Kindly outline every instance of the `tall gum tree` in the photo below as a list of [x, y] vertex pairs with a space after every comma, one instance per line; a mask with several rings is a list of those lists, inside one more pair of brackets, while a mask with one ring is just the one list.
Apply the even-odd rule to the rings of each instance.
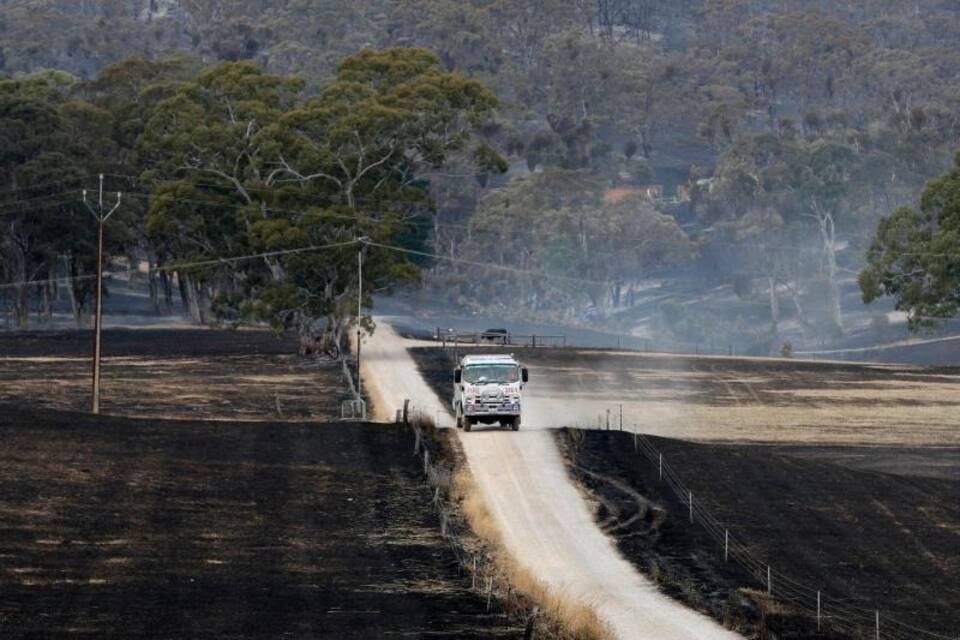
[[[324, 202], [325, 207], [312, 209], [308, 218], [277, 220], [260, 226], [265, 239], [292, 235], [317, 240], [322, 237], [346, 239], [363, 234], [381, 243], [411, 241], [417, 235], [415, 222], [434, 208], [429, 192], [430, 176], [455, 160], [479, 175], [505, 171], [505, 161], [483, 141], [474, 140], [474, 131], [492, 116], [498, 102], [492, 92], [478, 82], [444, 69], [435, 55], [423, 49], [390, 49], [381, 51], [365, 50], [342, 61], [333, 80], [322, 87], [319, 95], [285, 114], [270, 130], [271, 150], [279, 165], [276, 182], [284, 186], [289, 197]], [[349, 317], [347, 301], [356, 297], [355, 283], [344, 274], [343, 264], [317, 264], [315, 258], [301, 257], [296, 262], [306, 272], [325, 275], [321, 280], [337, 284], [326, 287], [311, 308], [321, 309], [335, 341]], [[415, 273], [410, 262], [376, 247], [367, 247], [369, 269], [364, 270], [373, 285], [365, 287], [368, 294], [395, 282], [411, 279]], [[309, 287], [299, 287], [300, 296], [287, 289], [286, 306], [297, 307], [310, 298]]]
[[[0, 197], [0, 268], [12, 286], [14, 324], [21, 328], [27, 325], [32, 300], [39, 293], [42, 315], [48, 322], [52, 317], [53, 300], [64, 288], [69, 295], [75, 319], [79, 326], [85, 322], [91, 283], [87, 276], [93, 271], [92, 244], [95, 232], [87, 212], [80, 202], [80, 188], [89, 177], [104, 169], [103, 158], [113, 156], [115, 146], [110, 139], [107, 115], [94, 105], [72, 97], [78, 79], [60, 72], [43, 72], [0, 82], [0, 180], [4, 187]], [[108, 247], [114, 250], [124, 225], [112, 226], [107, 238]]]
[[[182, 191], [201, 196], [194, 215], [222, 217], [212, 208], [204, 205], [204, 198], [231, 211], [230, 217], [242, 227], [249, 226], [251, 217], [265, 216], [271, 202], [272, 188], [279, 171], [262, 152], [264, 145], [262, 133], [296, 103], [303, 85], [300, 78], [265, 74], [253, 62], [220, 63], [202, 71], [193, 82], [185, 83], [153, 109], [138, 142], [140, 153], [150, 168], [143, 175], [144, 182], [160, 182], [149, 206], [146, 223], [152, 228], [172, 229], [164, 220], [184, 212], [183, 202], [175, 202], [169, 194]], [[178, 269], [182, 297], [195, 321], [202, 321], [203, 307], [210, 303], [203, 275]], [[175, 256], [180, 260], [216, 255], [212, 246], [197, 246], [195, 251]], [[278, 260], [263, 259], [274, 280], [282, 278], [282, 268]], [[183, 239], [197, 241], [191, 230], [204, 225], [191, 224], [184, 230]], [[227, 243], [234, 249], [248, 249], [250, 244], [239, 239]], [[236, 286], [236, 274], [229, 274], [227, 281]]]
[[[247, 252], [274, 252], [289, 249], [312, 249], [299, 254], [266, 258], [258, 265], [246, 263], [203, 276], [180, 270], [188, 280], [202, 278], [211, 313], [267, 320], [279, 328], [297, 329], [303, 339], [339, 344], [346, 326], [356, 319], [356, 238], [364, 236], [380, 244], [415, 244], [424, 240], [412, 218], [430, 211], [429, 172], [440, 171], [451, 158], [468, 159], [477, 174], [504, 171], [505, 163], [493, 149], [470, 134], [492, 114], [498, 101], [482, 84], [443, 69], [435, 55], [421, 49], [392, 49], [383, 51], [365, 50], [340, 62], [336, 76], [311, 99], [301, 100], [299, 79], [267, 75], [248, 62], [222, 64], [208, 70], [158, 105], [140, 139], [143, 154], [154, 153], [161, 166], [147, 177], [167, 178], [155, 189], [147, 221], [156, 241], [180, 261]], [[368, 294], [417, 277], [417, 266], [401, 254], [365, 244], [364, 293]], [[325, 251], [310, 248], [337, 243]]]

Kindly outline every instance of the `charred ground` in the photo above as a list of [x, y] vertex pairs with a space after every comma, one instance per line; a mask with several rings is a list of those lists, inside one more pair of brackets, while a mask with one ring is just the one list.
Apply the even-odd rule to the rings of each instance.
[[518, 637], [523, 634], [497, 614], [487, 614], [485, 599], [470, 590], [470, 578], [461, 574], [445, 540], [418, 460], [410, 455], [414, 441], [409, 430], [373, 424], [241, 423], [189, 421], [146, 421], [2, 406], [0, 432], [5, 444], [0, 453], [0, 551], [5, 563], [0, 579], [0, 632], [5, 638], [202, 637], [265, 638], [313, 636], [344, 638], [397, 637], [467, 638]]
[[[259, 330], [164, 329], [106, 329], [103, 334], [103, 359], [102, 405], [104, 413], [140, 417], [249, 420], [327, 420], [339, 417], [340, 401], [347, 398], [341, 366], [330, 360], [298, 358], [296, 340]], [[18, 404], [70, 410], [85, 410], [89, 404], [92, 344], [90, 331], [0, 333], [0, 400]]]
[[[753, 556], [766, 559], [777, 575], [785, 575], [824, 593], [825, 614], [834, 602], [869, 614], [875, 609], [918, 628], [946, 633], [960, 623], [960, 563], [955, 552], [960, 545], [960, 482], [865, 472], [773, 452], [767, 447], [700, 444], [655, 437], [650, 440], [694, 494], [696, 501], [729, 527], [730, 535], [747, 545]], [[689, 524], [686, 505], [659, 479], [657, 466], [635, 450], [632, 433], [595, 430], [566, 430], [557, 432], [576, 478], [596, 499], [598, 521], [616, 541], [623, 554], [671, 594], [716, 617], [742, 625], [752, 622], [782, 638], [807, 638], [815, 632], [814, 618], [791, 607], [770, 607], [764, 597], [765, 577], [723, 562], [723, 547], [699, 524]], [[815, 594], [811, 591], [807, 611], [815, 610]], [[754, 597], [745, 598], [743, 589], [754, 590]], [[900, 630], [898, 637], [918, 637]]]
[[0, 559], [0, 635], [4, 638], [188, 638], [369, 637], [520, 638], [523, 631], [474, 591], [442, 531], [433, 498], [408, 429], [387, 425], [310, 420], [333, 416], [346, 386], [340, 366], [296, 356], [296, 345], [265, 331], [106, 330], [103, 408], [111, 417], [61, 410], [86, 405], [89, 391], [89, 332], [0, 334]]
[[[525, 390], [525, 402], [539, 414], [551, 417], [550, 424], [537, 426], [595, 426], [606, 423], [607, 410], [617, 427], [621, 405], [626, 429], [691, 440], [769, 445], [782, 453], [823, 461], [837, 462], [853, 468], [960, 480], [960, 369], [793, 360], [682, 356], [621, 351], [506, 347], [531, 368], [531, 381]], [[412, 350], [424, 375], [442, 398], [450, 398], [454, 357], [452, 351], [427, 347]], [[457, 354], [474, 352], [477, 348], [459, 348]]]
[[[707, 443], [650, 437], [701, 503], [775, 570], [842, 600], [844, 606], [882, 612], [917, 627], [946, 633], [960, 622], [960, 569], [955, 552], [960, 546], [960, 449], [943, 443], [956, 431], [948, 408], [955, 402], [956, 369], [868, 366], [837, 363], [674, 357], [612, 352], [512, 348], [531, 369], [530, 399], [557, 398], [558, 412], [569, 419], [551, 426], [575, 424], [580, 406], [616, 407], [619, 401], [639, 408], [625, 428], [645, 430], [643, 407], [676, 407], [669, 415], [652, 414], [654, 430], [686, 432], [684, 420], [718, 418], [693, 433], [720, 441]], [[570, 429], [558, 433], [574, 476], [595, 501], [598, 521], [616, 540], [621, 552], [668, 593], [734, 627], [758, 634], [772, 632], [779, 638], [805, 638], [816, 632], [810, 616], [763, 598], [764, 578], [723, 563], [722, 548], [700, 526], [688, 527], [687, 506], [657, 480], [657, 468], [634, 449], [633, 435], [628, 432]], [[449, 398], [454, 354], [438, 348], [412, 349], [425, 377], [442, 398]], [[783, 412], [795, 412], [800, 421], [781, 423]], [[905, 425], [895, 419], [913, 410], [914, 414]], [[859, 396], [854, 413], [850, 411], [851, 396]]]

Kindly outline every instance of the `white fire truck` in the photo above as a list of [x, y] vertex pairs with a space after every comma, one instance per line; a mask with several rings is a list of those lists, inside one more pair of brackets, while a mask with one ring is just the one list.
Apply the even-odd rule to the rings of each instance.
[[528, 371], [511, 355], [465, 355], [454, 372], [453, 408], [456, 416], [457, 427], [469, 432], [476, 423], [491, 424], [498, 421], [501, 426], [508, 426], [515, 431], [519, 429], [521, 422], [522, 390], [529, 377]]

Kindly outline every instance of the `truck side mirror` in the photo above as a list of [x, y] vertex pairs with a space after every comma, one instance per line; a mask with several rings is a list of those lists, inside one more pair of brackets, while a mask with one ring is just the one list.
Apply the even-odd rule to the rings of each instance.
[[454, 382], [458, 384], [461, 383], [462, 379], [462, 370], [458, 368], [458, 369], [455, 370], [454, 375]]
[[527, 368], [522, 368], [521, 373], [521, 378], [524, 383], [528, 382], [529, 380], [529, 372]]

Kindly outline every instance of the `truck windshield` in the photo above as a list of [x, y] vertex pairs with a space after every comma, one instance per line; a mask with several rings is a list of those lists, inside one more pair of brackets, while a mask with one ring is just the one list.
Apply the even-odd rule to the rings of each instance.
[[485, 364], [481, 365], [473, 365], [465, 367], [463, 377], [466, 382], [475, 384], [480, 382], [493, 383], [513, 383], [518, 381], [518, 366], [509, 364]]

